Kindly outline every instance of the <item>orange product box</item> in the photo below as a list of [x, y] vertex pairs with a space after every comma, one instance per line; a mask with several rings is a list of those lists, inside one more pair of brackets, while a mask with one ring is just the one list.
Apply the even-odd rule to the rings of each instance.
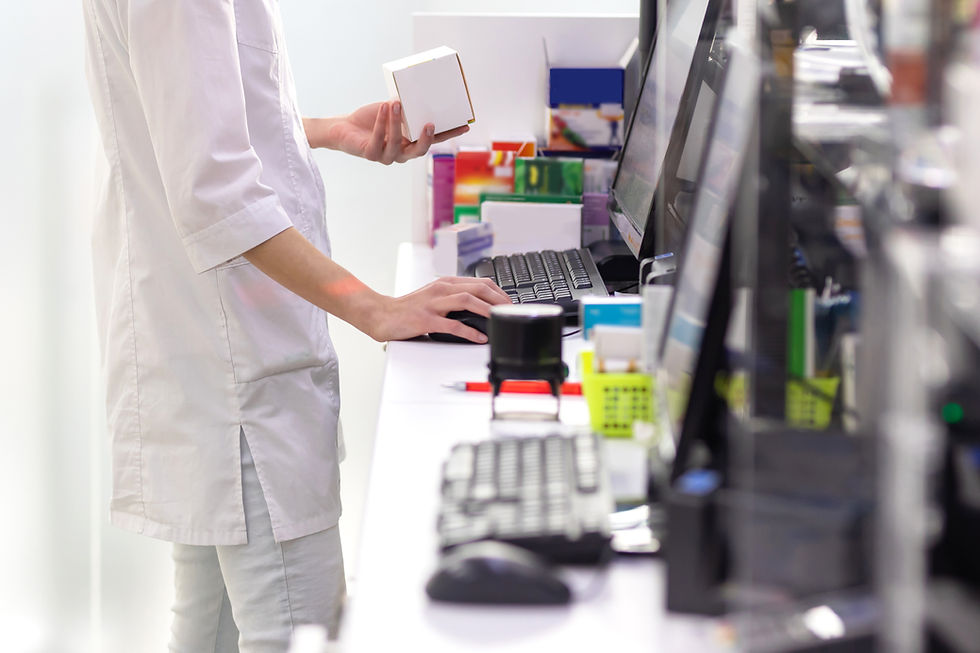
[[537, 152], [537, 147], [536, 142], [532, 139], [524, 139], [526, 140], [494, 141], [491, 144], [491, 150], [496, 151], [511, 151], [515, 152], [517, 157], [528, 158], [532, 158], [536, 156]]
[[481, 193], [514, 193], [514, 164], [517, 152], [509, 151], [475, 150], [460, 150], [456, 155], [455, 168], [454, 205], [478, 205]]

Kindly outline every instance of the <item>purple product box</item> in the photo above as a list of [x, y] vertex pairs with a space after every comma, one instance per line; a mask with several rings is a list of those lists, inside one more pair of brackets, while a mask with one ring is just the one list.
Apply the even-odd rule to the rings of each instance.
[[608, 193], [583, 193], [582, 220], [582, 246], [586, 246], [594, 242], [608, 239], [610, 235], [610, 220], [607, 205]]
[[454, 217], [453, 212], [455, 176], [455, 156], [450, 153], [438, 153], [432, 155], [430, 162], [430, 175], [429, 184], [431, 219], [430, 244], [434, 244], [434, 232], [442, 226], [453, 224]]

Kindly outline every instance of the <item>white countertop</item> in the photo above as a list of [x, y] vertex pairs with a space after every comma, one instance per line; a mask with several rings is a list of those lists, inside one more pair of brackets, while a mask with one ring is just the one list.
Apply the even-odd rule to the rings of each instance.
[[[354, 653], [397, 650], [436, 652], [469, 650], [521, 652], [596, 651], [612, 645], [619, 651], [702, 651], [710, 649], [715, 630], [708, 620], [670, 615], [664, 611], [664, 570], [660, 561], [650, 558], [616, 558], [606, 569], [580, 568], [562, 570], [575, 598], [568, 606], [528, 607], [469, 606], [433, 603], [423, 589], [438, 560], [436, 524], [442, 463], [454, 443], [491, 437], [490, 394], [443, 389], [443, 383], [486, 379], [489, 346], [410, 341], [389, 343], [376, 440], [367, 496], [356, 585], [345, 615], [341, 634], [343, 650]], [[397, 287], [400, 295], [434, 278], [429, 248], [405, 243], [399, 251]], [[571, 426], [588, 424], [588, 412], [582, 397], [562, 396], [560, 423]], [[563, 343], [567, 362], [582, 345], [579, 336], [572, 336]], [[522, 397], [528, 402], [554, 402], [553, 397]]]

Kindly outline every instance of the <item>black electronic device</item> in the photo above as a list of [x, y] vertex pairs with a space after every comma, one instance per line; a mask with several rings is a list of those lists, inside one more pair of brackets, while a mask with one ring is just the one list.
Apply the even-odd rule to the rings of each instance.
[[533, 605], [566, 604], [571, 600], [571, 593], [567, 585], [557, 576], [550, 563], [539, 555], [517, 546], [496, 541], [481, 541], [463, 545], [444, 555], [426, 585], [426, 592], [433, 600], [457, 603], [498, 604], [529, 604]]
[[[689, 191], [702, 153], [707, 124], [716, 93], [714, 89], [721, 64], [716, 45], [721, 39], [721, 14], [726, 0], [693, 0], [668, 4], [665, 16], [661, 16], [653, 48], [650, 53], [609, 198], [609, 207], [612, 223], [635, 258], [641, 260], [668, 251], [658, 233], [667, 189], [676, 197], [674, 180], [679, 178], [692, 182], [685, 186]], [[682, 226], [686, 224], [686, 207], [678, 196], [674, 220]]]
[[[448, 312], [446, 317], [460, 321], [465, 325], [475, 329], [483, 334], [487, 334], [488, 330], [488, 318], [473, 312], [465, 310]], [[430, 339], [439, 342], [470, 344], [479, 344], [470, 340], [448, 333], [433, 332], [428, 334]]]
[[497, 540], [520, 546], [543, 556], [552, 562], [571, 563], [598, 563], [608, 553], [611, 536], [609, 517], [614, 508], [607, 471], [603, 463], [601, 444], [597, 435], [589, 433], [572, 436], [529, 436], [457, 444], [443, 467], [441, 503], [437, 526], [440, 548], [445, 552], [474, 541]]
[[635, 285], [639, 277], [639, 262], [632, 254], [625, 242], [618, 240], [602, 240], [588, 245], [600, 276], [606, 284], [617, 282], [630, 282]]
[[491, 419], [529, 418], [532, 414], [538, 419], [545, 415], [536, 412], [529, 414], [523, 411], [498, 411], [498, 401], [503, 382], [507, 380], [538, 380], [547, 382], [556, 401], [554, 412], [550, 415], [555, 421], [559, 420], [561, 385], [568, 374], [568, 369], [562, 358], [562, 332], [564, 317], [561, 307], [548, 304], [504, 304], [492, 307], [488, 332], [490, 348], [490, 355], [488, 380], [492, 389]]
[[[666, 496], [667, 530], [656, 534], [666, 542], [665, 553], [668, 565], [667, 604], [669, 610], [716, 614], [724, 607], [715, 588], [727, 568], [716, 503], [727, 469], [727, 445], [724, 429], [728, 411], [716, 388], [719, 373], [727, 368], [725, 342], [732, 302], [731, 259], [732, 242], [730, 224], [745, 171], [745, 153], [755, 126], [759, 84], [759, 62], [748, 48], [734, 37], [727, 44], [729, 55], [701, 163], [675, 284], [660, 350], [660, 363], [654, 397], [660, 421], [661, 450], [673, 453], [672, 459], [654, 461], [672, 466], [668, 488], [654, 488], [661, 499]], [[715, 474], [710, 484], [698, 483], [691, 487], [692, 473], [709, 468]]]

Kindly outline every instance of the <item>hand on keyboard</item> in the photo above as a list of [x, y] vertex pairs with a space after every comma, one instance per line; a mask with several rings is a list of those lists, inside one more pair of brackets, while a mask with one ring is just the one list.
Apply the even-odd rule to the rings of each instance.
[[413, 292], [397, 298], [385, 298], [384, 307], [375, 317], [376, 326], [369, 335], [380, 341], [407, 339], [434, 332], [451, 334], [474, 342], [487, 343], [486, 335], [460, 321], [446, 317], [450, 311], [468, 311], [488, 318], [492, 305], [509, 303], [509, 297], [492, 280], [467, 277], [445, 277], [432, 282]]

